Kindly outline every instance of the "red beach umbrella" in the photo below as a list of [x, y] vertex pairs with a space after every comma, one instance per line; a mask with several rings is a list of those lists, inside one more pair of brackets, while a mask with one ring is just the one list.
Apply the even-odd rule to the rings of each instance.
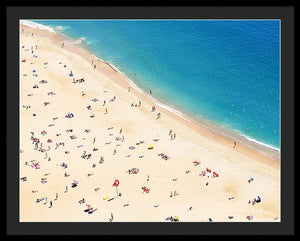
[[210, 173], [211, 173], [211, 170], [207, 168], [206, 171]]
[[113, 186], [114, 186], [118, 187], [119, 185], [119, 180], [117, 178], [114, 182]]
[[120, 180], [116, 179], [115, 180], [113, 184], [113, 188], [115, 185], [117, 193], [117, 197], [118, 195], [118, 190], [117, 186], [118, 187], [120, 182], [118, 181]]

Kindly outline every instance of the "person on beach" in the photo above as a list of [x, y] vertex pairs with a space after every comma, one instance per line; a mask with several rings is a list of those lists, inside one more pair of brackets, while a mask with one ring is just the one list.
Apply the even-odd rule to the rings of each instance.
[[152, 91], [151, 90], [149, 91], [150, 95], [152, 95]]
[[52, 208], [53, 204], [52, 206], [52, 201], [51, 199], [49, 208]]
[[61, 47], [63, 48], [64, 47], [64, 43], [63, 41]]
[[128, 92], [130, 92], [130, 87], [128, 87]]
[[24, 182], [27, 181], [27, 177], [25, 176], [26, 177], [22, 177], [21, 180], [22, 181]]
[[66, 188], [64, 192], [66, 192], [64, 193], [68, 192], [68, 187], [66, 185]]
[[92, 209], [89, 211], [88, 210], [88, 214], [91, 214], [97, 210], [99, 209], [95, 208], [97, 209], [90, 208]]
[[250, 177], [248, 181], [248, 183], [250, 183], [255, 179], [252, 177]]
[[236, 142], [234, 141], [233, 149], [234, 148], [236, 147]]
[[56, 193], [56, 198], [53, 200], [57, 200], [58, 198], [58, 193]]
[[102, 156], [101, 155], [99, 163], [102, 164], [104, 161], [104, 157]]
[[86, 212], [87, 212], [93, 209], [90, 204], [86, 204], [87, 207], [88, 208], [83, 211]]
[[261, 198], [259, 196], [256, 198], [254, 198], [252, 202], [249, 200], [248, 204], [249, 203], [253, 203], [251, 204], [253, 205], [257, 203], [260, 203], [261, 202]]
[[112, 222], [114, 218], [113, 216], [113, 213], [111, 213], [111, 219], [110, 217], [109, 221]]

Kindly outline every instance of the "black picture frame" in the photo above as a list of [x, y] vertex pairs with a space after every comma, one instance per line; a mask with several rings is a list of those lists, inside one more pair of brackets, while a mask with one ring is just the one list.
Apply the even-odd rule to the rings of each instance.
[[[6, 166], [5, 170], [6, 182], [6, 235], [290, 235], [294, 234], [294, 153], [294, 6], [250, 6], [246, 7], [234, 6], [115, 6], [6, 6], [6, 13], [6, 134], [5, 148], [6, 154]], [[280, 19], [281, 25], [281, 148], [281, 222], [267, 223], [256, 222], [250, 223], [197, 223], [191, 222], [173, 223], [138, 223], [134, 222], [126, 223], [98, 223], [90, 222], [60, 223], [19, 222], [19, 85], [19, 19]]]

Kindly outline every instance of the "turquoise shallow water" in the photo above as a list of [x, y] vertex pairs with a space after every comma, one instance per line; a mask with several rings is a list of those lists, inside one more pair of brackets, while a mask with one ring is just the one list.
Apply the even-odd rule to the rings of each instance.
[[58, 32], [77, 40], [81, 39], [81, 44], [96, 56], [114, 65], [131, 79], [139, 87], [147, 92], [151, 89], [154, 97], [197, 119], [208, 121], [245, 136], [253, 140], [258, 141], [279, 149], [280, 145], [280, 20], [260, 20], [244, 21], [230, 20], [224, 21], [208, 20], [154, 20], [102, 20], [98, 21], [84, 20], [79, 21], [71, 20], [34, 20], [34, 22], [49, 26]]

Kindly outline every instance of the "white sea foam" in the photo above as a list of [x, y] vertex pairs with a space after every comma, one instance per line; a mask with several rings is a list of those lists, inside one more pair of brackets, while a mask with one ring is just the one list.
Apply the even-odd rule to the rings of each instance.
[[184, 114], [178, 110], [177, 110], [174, 108], [168, 105], [164, 104], [163, 104], [154, 98], [151, 98], [155, 100], [157, 106], [158, 105], [160, 107], [165, 109], [173, 113], [189, 122], [191, 122], [191, 120]]
[[245, 135], [246, 134], [240, 134], [238, 135], [242, 136], [248, 140], [255, 143], [266, 147], [277, 151], [280, 152], [280, 148], [275, 147], [265, 143], [258, 141], [257, 140]]
[[20, 24], [21, 24], [31, 27], [39, 29], [43, 29], [47, 30], [51, 32], [57, 33], [54, 29], [48, 26], [43, 25], [38, 23], [33, 22], [29, 20], [20, 20]]
[[69, 40], [68, 43], [71, 44], [80, 44], [86, 41], [86, 37], [80, 37], [79, 39], [73, 40]]
[[61, 25], [54, 27], [54, 30], [57, 31], [62, 31], [70, 27], [68, 26], [59, 26]]

